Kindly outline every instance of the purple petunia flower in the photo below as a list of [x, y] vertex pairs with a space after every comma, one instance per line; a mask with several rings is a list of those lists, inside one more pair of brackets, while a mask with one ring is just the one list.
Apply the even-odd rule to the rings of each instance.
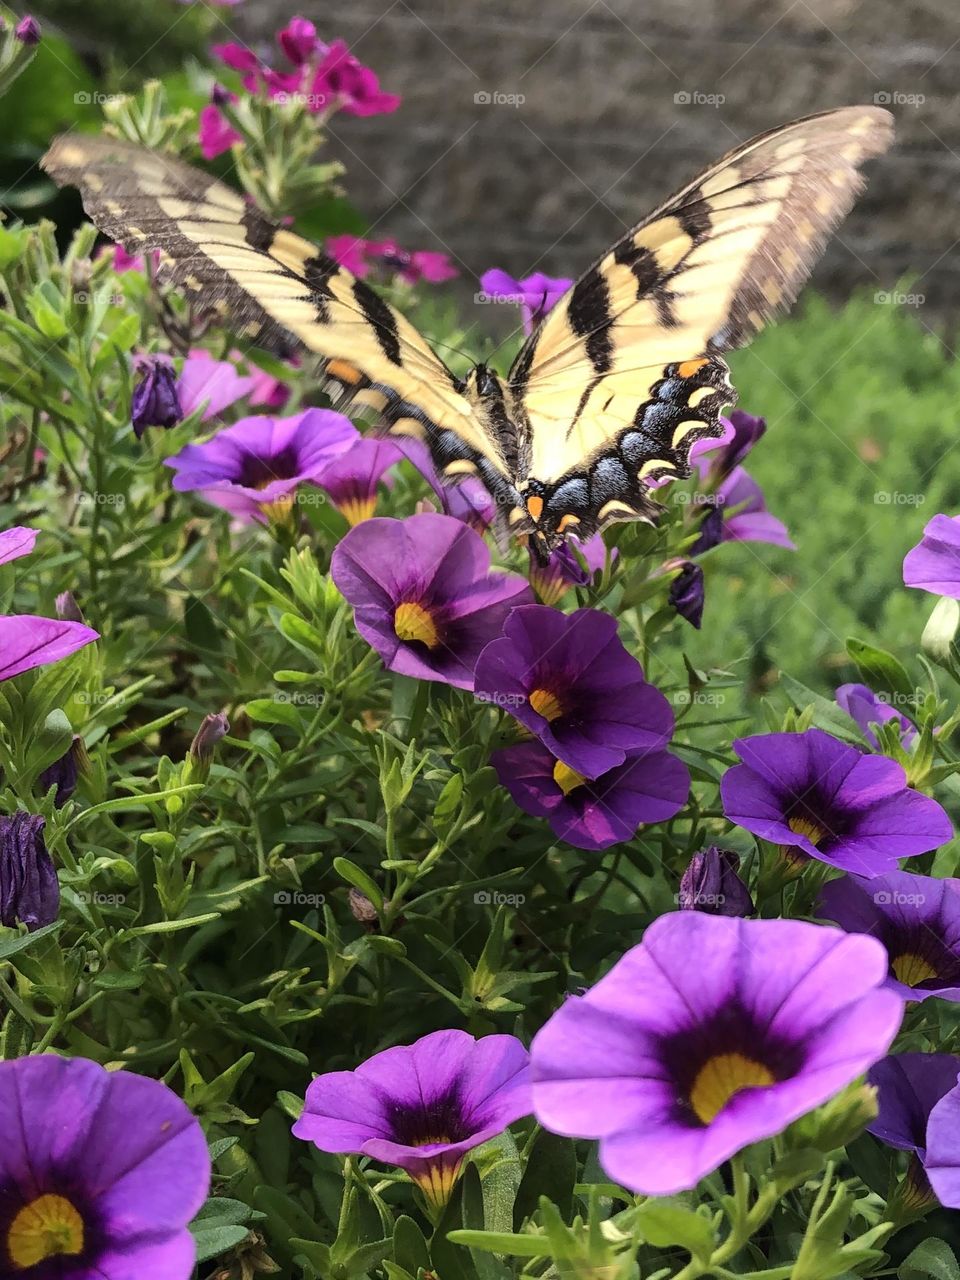
[[895, 720], [901, 725], [901, 743], [907, 747], [916, 737], [916, 729], [909, 719], [876, 694], [867, 685], [851, 683], [838, 687], [836, 691], [836, 702], [857, 724], [872, 747], [878, 750], [880, 742], [869, 726]]
[[70, 745], [64, 754], [42, 771], [38, 780], [38, 786], [41, 794], [45, 794], [52, 786], [56, 786], [54, 801], [55, 806], [61, 808], [76, 790], [81, 772], [88, 772], [90, 761], [81, 735], [74, 735]]
[[392, 441], [361, 437], [352, 447], [324, 467], [316, 482], [329, 496], [332, 503], [352, 526], [372, 517], [376, 507], [378, 488], [386, 472], [405, 456]]
[[4, 564], [31, 553], [34, 547], [38, 535], [38, 531], [29, 527], [15, 526], [0, 532], [0, 565]]
[[494, 268], [485, 272], [480, 279], [481, 292], [489, 299], [513, 303], [521, 308], [524, 332], [529, 334], [574, 283], [570, 278], [554, 278], [538, 272], [521, 279], [515, 278], [502, 269]]
[[233, 513], [239, 520], [267, 522], [270, 513], [288, 511], [299, 487], [316, 482], [326, 466], [358, 440], [360, 436], [348, 418], [332, 410], [312, 408], [289, 418], [249, 417], [219, 432], [203, 444], [186, 446], [180, 453], [164, 462], [176, 472], [172, 485], [178, 492], [197, 491], [206, 501]]
[[688, 561], [683, 563], [679, 573], [671, 582], [667, 599], [679, 615], [697, 629], [701, 628], [705, 599], [704, 574], [701, 566]]
[[[960, 1057], [950, 1054], [924, 1053], [905, 1053], [888, 1056], [874, 1065], [868, 1074], [868, 1082], [878, 1089], [878, 1116], [867, 1128], [882, 1142], [895, 1149], [910, 1152], [912, 1157], [907, 1175], [906, 1192], [910, 1206], [924, 1207], [936, 1199], [927, 1172], [928, 1161], [939, 1184], [941, 1202], [948, 1207], [960, 1207], [960, 1171], [957, 1167], [956, 1144], [956, 1125], [960, 1115], [960, 1090], [957, 1086], [960, 1073]], [[928, 1143], [934, 1147], [933, 1160], [928, 1153]]]
[[539, 604], [515, 610], [506, 621], [502, 636], [486, 647], [477, 665], [475, 690], [484, 699], [509, 708], [517, 720], [537, 736], [554, 756], [586, 778], [595, 778], [624, 763], [629, 753], [661, 751], [667, 744], [674, 728], [674, 714], [665, 696], [645, 679], [641, 665], [620, 642], [616, 618], [595, 609], [582, 609], [568, 615]]
[[925, 526], [921, 542], [907, 553], [903, 563], [903, 578], [906, 586], [953, 598], [960, 599], [960, 518], [937, 513]]
[[169, 429], [182, 419], [183, 413], [179, 398], [176, 373], [171, 358], [163, 354], [134, 356], [134, 369], [141, 377], [134, 389], [131, 404], [131, 418], [136, 436], [140, 440], [146, 428], [153, 426]]
[[5, 1136], [0, 1172], [0, 1235], [12, 1272], [44, 1280], [88, 1280], [93, 1276], [123, 1280], [189, 1280], [195, 1264], [195, 1244], [187, 1226], [204, 1202], [210, 1182], [211, 1162], [202, 1130], [181, 1099], [161, 1082], [123, 1071], [108, 1071], [92, 1061], [43, 1054], [0, 1063], [0, 1115]]
[[682, 808], [689, 794], [690, 778], [686, 765], [666, 750], [627, 754], [624, 762], [591, 781], [552, 755], [540, 742], [525, 742], [494, 752], [490, 762], [517, 805], [531, 815], [546, 818], [557, 837], [580, 849], [600, 850], [632, 838], [640, 825], [668, 820]]
[[894, 993], [881, 989], [886, 967], [883, 950], [875, 940], [804, 922], [781, 920], [746, 920], [687, 911], [661, 916], [606, 976], [582, 997], [569, 997], [534, 1038], [531, 1053], [535, 1113], [541, 1124], [557, 1134], [600, 1139], [600, 1161], [608, 1177], [638, 1193], [661, 1196], [687, 1190], [745, 1146], [778, 1133], [793, 1121], [830, 1098], [885, 1054], [901, 1022], [903, 1003]]
[[903, 768], [893, 760], [865, 754], [818, 728], [799, 733], [776, 733], [745, 738], [733, 744], [743, 763], [728, 769], [721, 783], [722, 804], [727, 818], [769, 842], [798, 849], [835, 867], [873, 878], [895, 868], [898, 859], [926, 852], [953, 838], [951, 819], [937, 802], [908, 787]]
[[361, 1154], [405, 1169], [421, 1188], [429, 1204], [437, 1211], [447, 1202], [467, 1152], [503, 1132], [511, 1123], [531, 1113], [529, 1055], [519, 1040], [509, 1035], [491, 1035], [476, 1039], [460, 1030], [442, 1030], [423, 1037], [411, 1045], [391, 1048], [376, 1054], [354, 1070], [320, 1074], [308, 1087], [303, 1112], [292, 1133], [327, 1152]]
[[477, 533], [451, 517], [428, 512], [401, 519], [375, 517], [352, 528], [335, 548], [330, 568], [335, 584], [353, 608], [357, 630], [380, 655], [387, 669], [411, 676], [472, 689], [477, 659], [485, 645], [497, 635], [512, 607], [527, 604], [532, 597], [527, 582], [517, 575], [491, 570], [489, 549]]
[[679, 910], [697, 910], [713, 914], [729, 916], [747, 916], [753, 914], [755, 907], [748, 888], [738, 874], [740, 859], [735, 852], [711, 846], [693, 856], [682, 877], [678, 895]]
[[177, 392], [183, 415], [189, 415], [202, 408], [202, 421], [206, 422], [250, 393], [255, 386], [253, 377], [240, 375], [232, 362], [216, 360], [206, 349], [196, 349], [191, 351], [183, 364], [177, 384]]
[[905, 999], [921, 1001], [933, 995], [960, 1002], [960, 880], [936, 878], [896, 871], [869, 879], [847, 874], [823, 886], [820, 899], [820, 913], [850, 932], [868, 933], [878, 938], [888, 952], [890, 973], [887, 984]]
[[719, 482], [741, 465], [745, 458], [766, 432], [766, 421], [761, 417], [755, 417], [737, 408], [720, 419], [724, 433], [718, 438], [706, 438], [695, 443], [691, 449], [691, 461], [696, 462], [703, 477], [706, 481]]
[[793, 550], [797, 549], [784, 524], [767, 510], [763, 493], [756, 481], [741, 467], [735, 467], [718, 487], [715, 496], [723, 518], [722, 541], [763, 542]]
[[30, 615], [0, 616], [0, 681], [8, 679], [40, 666], [59, 661], [99, 638], [99, 633], [87, 626], [77, 623]]
[[[545, 605], [555, 606], [572, 587], [588, 586], [606, 565], [607, 551], [602, 535], [598, 533], [583, 543], [577, 542], [572, 546], [566, 541], [547, 557], [547, 563], [543, 565], [533, 551], [529, 549], [529, 580], [539, 602]], [[610, 553], [611, 562], [618, 556], [617, 548], [613, 548]]]
[[723, 541], [763, 542], [794, 550], [795, 546], [782, 522], [768, 512], [761, 488], [740, 464], [766, 431], [765, 420], [734, 409], [728, 418], [722, 418], [723, 434], [717, 439], [704, 439], [693, 444], [690, 459], [696, 464], [702, 482], [709, 491], [710, 508], [702, 518], [699, 541], [691, 548], [691, 555], [700, 554]]
[[426, 446], [410, 437], [396, 442], [404, 455], [427, 481], [439, 499], [444, 513], [467, 524], [479, 533], [484, 533], [493, 521], [496, 513], [496, 505], [488, 490], [476, 476], [465, 476], [457, 483], [447, 483], [442, 480], [433, 464]]
[[10, 817], [0, 816], [0, 923], [10, 928], [22, 922], [31, 932], [54, 922], [59, 914], [60, 892], [56, 871], [44, 839], [45, 818], [19, 810]]
[[31, 15], [26, 15], [15, 25], [14, 32], [15, 38], [25, 45], [34, 46], [41, 42], [41, 27], [37, 20]]

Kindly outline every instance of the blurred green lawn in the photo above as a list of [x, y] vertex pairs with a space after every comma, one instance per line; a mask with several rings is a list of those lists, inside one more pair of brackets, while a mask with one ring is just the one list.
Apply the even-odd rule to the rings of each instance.
[[824, 692], [857, 675], [844, 650], [847, 636], [867, 638], [896, 653], [914, 671], [920, 635], [935, 598], [902, 585], [902, 560], [934, 513], [960, 513], [960, 366], [940, 338], [922, 327], [923, 312], [878, 302], [870, 295], [852, 300], [839, 314], [818, 298], [809, 296], [801, 312], [760, 336], [751, 348], [732, 359], [742, 409], [766, 417], [769, 431], [745, 464], [764, 489], [770, 510], [784, 521], [799, 549], [794, 553], [769, 546], [725, 544], [707, 558], [707, 605], [702, 632], [686, 642], [690, 657], [702, 666], [722, 665], [748, 676], [754, 693], [768, 686], [778, 668]]

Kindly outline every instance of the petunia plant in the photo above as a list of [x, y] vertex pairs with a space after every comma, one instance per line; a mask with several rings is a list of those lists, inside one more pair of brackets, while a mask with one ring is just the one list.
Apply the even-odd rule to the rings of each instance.
[[[503, 514], [475, 476], [447, 485], [416, 438], [392, 436], [326, 392], [310, 354], [279, 343], [267, 349], [215, 302], [158, 283], [156, 255], [133, 257], [64, 213], [64, 225], [7, 221], [0, 228], [0, 978], [0, 1275], [35, 1280], [431, 1280], [923, 1278], [954, 1279], [960, 1119], [960, 782], [960, 538], [956, 511], [924, 512], [903, 532], [904, 576], [877, 575], [876, 590], [912, 622], [912, 647], [865, 632], [845, 639], [816, 689], [792, 677], [762, 645], [741, 653], [716, 619], [741, 605], [747, 580], [772, 579], [774, 600], [802, 600], [815, 586], [795, 567], [807, 539], [833, 527], [811, 494], [804, 525], [762, 468], [797, 425], [768, 412], [748, 370], [719, 440], [696, 445], [691, 476], [657, 486], [660, 522], [615, 525], [583, 542], [572, 536], [545, 561], [503, 531]], [[479, 358], [506, 369], [522, 337], [556, 305], [578, 270], [561, 255], [491, 267], [464, 289], [465, 264], [427, 233], [408, 244], [388, 216], [370, 225], [346, 201], [350, 176], [323, 148], [346, 116], [357, 156], [369, 121], [402, 129], [400, 65], [373, 67], [320, 15], [289, 14], [272, 39], [246, 41], [242, 1], [201, 14], [211, 48], [181, 76], [104, 94], [103, 117], [82, 122], [207, 164], [254, 204], [311, 239], [425, 327], [458, 375]], [[0, 79], [25, 68], [46, 31], [23, 15], [0, 34]], [[503, 347], [492, 353], [475, 336], [473, 303], [502, 306]], [[829, 630], [835, 601], [819, 596], [817, 614]], [[844, 556], [851, 534], [835, 527], [834, 555]]]

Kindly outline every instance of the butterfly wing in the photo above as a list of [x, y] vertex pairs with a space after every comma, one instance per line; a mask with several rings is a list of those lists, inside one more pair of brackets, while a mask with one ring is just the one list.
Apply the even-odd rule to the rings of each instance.
[[547, 315], [519, 353], [509, 377], [521, 438], [520, 488], [542, 534], [565, 528], [585, 537], [611, 520], [652, 516], [654, 507], [646, 495], [650, 480], [689, 474], [689, 447], [699, 439], [720, 434], [719, 412], [735, 399], [720, 353], [746, 344], [766, 321], [793, 301], [835, 226], [849, 210], [862, 184], [859, 165], [886, 149], [892, 139], [892, 118], [882, 109], [858, 106], [812, 116], [765, 133], [730, 152], [650, 215], [589, 269]]
[[448, 478], [477, 471], [494, 494], [509, 481], [500, 443], [477, 418], [455, 378], [414, 327], [379, 295], [306, 240], [272, 223], [228, 186], [169, 156], [105, 137], [69, 134], [56, 139], [41, 163], [59, 185], [78, 186], [88, 215], [102, 231], [134, 254], [160, 250], [160, 278], [184, 289], [218, 312], [237, 333], [263, 345], [298, 343], [320, 357], [323, 377], [338, 386], [353, 404], [371, 409], [391, 433], [421, 439], [429, 448], [438, 472]]

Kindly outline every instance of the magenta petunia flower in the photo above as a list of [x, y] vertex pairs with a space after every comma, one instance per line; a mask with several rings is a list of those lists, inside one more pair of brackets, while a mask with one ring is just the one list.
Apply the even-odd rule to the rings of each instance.
[[266, 523], [271, 514], [289, 510], [300, 487], [316, 482], [326, 465], [360, 439], [351, 421], [333, 410], [312, 408], [289, 418], [255, 417], [245, 418], [198, 445], [187, 445], [180, 453], [164, 462], [176, 472], [172, 486], [179, 492], [198, 491], [204, 500], [233, 513], [239, 520]]
[[[956, 1126], [960, 1120], [960, 1057], [951, 1054], [915, 1053], [889, 1055], [874, 1065], [868, 1075], [868, 1082], [878, 1089], [878, 1116], [867, 1128], [881, 1141], [894, 1149], [910, 1152], [912, 1157], [907, 1174], [907, 1190], [910, 1200], [920, 1208], [938, 1198], [933, 1191], [927, 1171], [928, 1161], [938, 1184], [940, 1202], [949, 1207], [960, 1207], [960, 1169], [957, 1162]], [[927, 1146], [933, 1147], [932, 1159]]]
[[217, 360], [203, 348], [192, 350], [184, 361], [177, 383], [178, 398], [184, 416], [203, 408], [202, 421], [208, 421], [252, 392], [255, 384], [252, 377], [239, 374], [234, 364], [228, 360]]
[[336, 40], [326, 50], [316, 69], [308, 97], [316, 101], [318, 110], [339, 109], [349, 115], [368, 116], [393, 112], [399, 107], [401, 100], [399, 96], [381, 91], [376, 73], [362, 65], [342, 40]]
[[15, 526], [0, 532], [0, 566], [32, 552], [39, 531], [29, 527]]
[[328, 253], [343, 267], [359, 278], [367, 276], [374, 270], [381, 269], [384, 276], [393, 276], [413, 285], [421, 282], [440, 283], [456, 277], [459, 273], [446, 253], [426, 250], [408, 251], [403, 249], [394, 241], [371, 241], [348, 235], [328, 237], [326, 244]]
[[721, 783], [722, 808], [730, 821], [775, 844], [792, 847], [839, 868], [873, 878], [896, 868], [898, 859], [926, 852], [953, 838], [951, 819], [937, 802], [908, 787], [902, 767], [893, 760], [864, 753], [816, 728], [800, 733], [774, 733], [737, 740], [733, 745], [743, 763], [728, 769]]
[[351, 235], [345, 234], [327, 237], [325, 244], [327, 254], [355, 277], [362, 278], [369, 274], [373, 267], [367, 260], [366, 253], [367, 240]]
[[540, 742], [525, 742], [496, 751], [490, 759], [501, 783], [509, 791], [516, 804], [527, 813], [546, 819], [557, 837], [580, 849], [600, 850], [630, 839], [641, 825], [668, 820], [682, 808], [689, 794], [690, 778], [686, 765], [666, 750], [627, 754], [624, 762], [591, 781], [556, 758]]
[[903, 563], [903, 578], [906, 586], [921, 589], [937, 595], [960, 599], [960, 518], [937, 513], [925, 526], [921, 542], [907, 553]]
[[61, 660], [99, 638], [99, 633], [84, 624], [30, 615], [0, 616], [0, 681], [12, 678], [32, 669]]
[[403, 674], [472, 689], [476, 662], [483, 648], [498, 634], [512, 607], [529, 603], [531, 596], [527, 582], [517, 575], [491, 570], [489, 548], [471, 528], [446, 515], [423, 513], [400, 520], [378, 516], [352, 528], [335, 548], [330, 568], [335, 584], [353, 608], [358, 631], [382, 658], [387, 669]]
[[442, 1030], [423, 1037], [411, 1045], [391, 1048], [374, 1055], [355, 1070], [326, 1073], [314, 1079], [308, 1087], [303, 1114], [293, 1127], [293, 1134], [327, 1152], [360, 1154], [405, 1169], [420, 1187], [431, 1206], [438, 1210], [448, 1200], [467, 1152], [501, 1133], [532, 1110], [529, 1075], [529, 1055], [519, 1040], [509, 1035], [491, 1035], [477, 1039], [460, 1030]]
[[332, 503], [351, 525], [355, 525], [374, 516], [379, 486], [387, 471], [404, 457], [400, 449], [389, 440], [362, 437], [345, 452], [324, 467], [316, 482], [329, 496]]
[[200, 111], [198, 137], [201, 153], [206, 160], [211, 161], [229, 150], [234, 143], [242, 141], [242, 135], [231, 126], [217, 104], [211, 103], [204, 106]]
[[532, 330], [572, 285], [574, 281], [568, 278], [554, 278], [537, 272], [518, 280], [502, 269], [494, 268], [485, 272], [480, 279], [481, 292], [488, 298], [515, 304], [521, 309], [524, 332], [529, 334]]
[[[599, 532], [583, 543], [564, 543], [550, 554], [543, 565], [533, 551], [529, 549], [529, 580], [540, 603], [552, 606], [557, 604], [569, 590], [575, 587], [589, 585], [604, 568], [608, 551]], [[618, 556], [617, 548], [613, 548], [610, 553], [611, 563]]]
[[506, 708], [562, 762], [586, 778], [595, 778], [624, 763], [629, 753], [661, 751], [668, 744], [675, 723], [672, 709], [664, 695], [646, 680], [640, 663], [626, 650], [619, 638], [616, 618], [598, 610], [582, 609], [568, 615], [541, 604], [513, 610], [504, 627], [502, 636], [486, 647], [476, 667], [476, 695]]
[[869, 933], [880, 940], [889, 958], [888, 986], [906, 999], [921, 1001], [932, 996], [960, 1002], [960, 880], [942, 879], [897, 871], [867, 879], [847, 874], [824, 885], [820, 898], [820, 913], [849, 932]]
[[800, 921], [739, 919], [684, 910], [659, 917], [635, 946], [586, 995], [569, 997], [534, 1038], [531, 1055], [535, 1115], [543, 1126], [562, 1135], [600, 1139], [600, 1161], [609, 1178], [643, 1195], [668, 1195], [689, 1189], [745, 1146], [777, 1134], [802, 1115], [828, 1100], [885, 1054], [902, 1020], [903, 1002], [881, 986], [887, 968], [883, 949], [874, 939]]
[[872, 747], [879, 748], [879, 741], [870, 726], [896, 720], [901, 726], [901, 741], [906, 747], [916, 738], [916, 729], [909, 719], [876, 694], [867, 685], [851, 683], [838, 687], [836, 691], [836, 702], [857, 724]]
[[277, 42], [289, 61], [295, 66], [304, 66], [316, 53], [326, 51], [326, 45], [318, 39], [315, 23], [297, 15], [289, 21], [288, 25], [277, 33]]
[[2, 1274], [34, 1277], [38, 1280], [129, 1280], [189, 1280], [195, 1264], [195, 1246], [187, 1225], [205, 1201], [210, 1182], [211, 1164], [203, 1131], [182, 1100], [161, 1082], [120, 1070], [110, 1072], [92, 1061], [40, 1055], [0, 1063], [0, 1112], [5, 1137], [0, 1162], [0, 1236], [7, 1261]]

